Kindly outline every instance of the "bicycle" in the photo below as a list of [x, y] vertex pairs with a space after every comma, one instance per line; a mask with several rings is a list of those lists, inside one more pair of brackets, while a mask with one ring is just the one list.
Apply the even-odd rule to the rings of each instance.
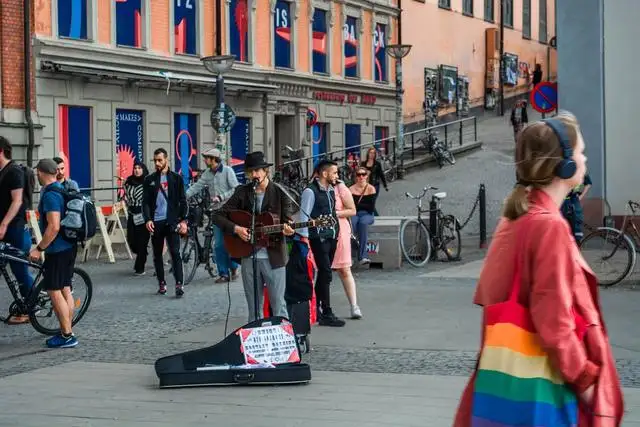
[[[600, 285], [606, 287], [612, 286], [622, 281], [634, 270], [637, 256], [636, 242], [640, 240], [640, 232], [634, 222], [630, 220], [628, 215], [625, 215], [620, 229], [609, 227], [599, 227], [585, 235], [579, 245], [584, 258], [595, 273]], [[629, 200], [627, 204], [634, 217], [640, 210], [640, 203]], [[612, 260], [617, 253], [621, 254], [620, 260]], [[604, 245], [610, 245], [609, 249], [604, 249]], [[604, 270], [611, 268], [609, 272]], [[613, 278], [607, 278], [610, 274]]]
[[383, 172], [388, 183], [389, 182], [394, 182], [397, 177], [397, 169], [394, 164], [392, 155], [381, 154], [380, 161], [382, 166]]
[[[28, 260], [26, 254], [20, 250], [6, 243], [0, 242], [0, 273], [5, 281], [13, 299], [9, 307], [7, 317], [0, 316], [0, 321], [7, 322], [10, 317], [28, 314], [31, 326], [39, 333], [52, 336], [60, 333], [59, 323], [49, 296], [44, 287], [42, 276], [44, 269], [41, 263]], [[88, 274], [82, 269], [75, 267], [71, 288], [74, 299], [75, 309], [72, 325], [76, 325], [82, 318], [89, 307], [92, 297], [92, 282]], [[8, 270], [9, 261], [25, 264], [37, 271], [30, 294], [26, 297], [22, 296], [19, 289], [20, 285], [11, 275]], [[55, 326], [46, 326], [43, 321], [48, 318], [53, 320]], [[83, 291], [82, 283], [84, 283], [84, 298], [79, 298]]]
[[[199, 265], [203, 264], [210, 277], [213, 278], [217, 276], [217, 267], [211, 256], [212, 250], [214, 232], [213, 215], [216, 208], [211, 202], [209, 190], [206, 186], [200, 194], [194, 195], [189, 201], [189, 214], [187, 219], [188, 229], [187, 235], [182, 238], [181, 258], [184, 266], [184, 285], [188, 285], [193, 279]], [[208, 219], [207, 225], [204, 227], [203, 234], [204, 241], [201, 245], [199, 234], [199, 228], [203, 226], [205, 215]], [[193, 265], [189, 266], [190, 261], [193, 261]]]
[[428, 149], [430, 153], [432, 153], [439, 167], [442, 168], [445, 162], [454, 165], [456, 161], [453, 155], [449, 150], [447, 146], [441, 141], [438, 138], [435, 134], [428, 130], [426, 137], [420, 138], [418, 142], [423, 144], [424, 147]]
[[[431, 258], [435, 259], [437, 254], [432, 254], [432, 249], [440, 250], [444, 253], [448, 261], [460, 260], [461, 248], [460, 223], [454, 215], [443, 214], [439, 203], [447, 196], [446, 192], [435, 193], [432, 197], [432, 201], [436, 206], [434, 210], [422, 208], [422, 200], [430, 189], [437, 192], [438, 188], [426, 186], [420, 196], [414, 196], [407, 192], [406, 197], [417, 200], [417, 218], [408, 219], [402, 225], [400, 231], [400, 245], [404, 258], [414, 267], [424, 266]], [[435, 236], [429, 236], [430, 225], [435, 227], [436, 232]], [[422, 213], [429, 213], [429, 218], [426, 222], [422, 217]], [[453, 247], [448, 245], [453, 242]]]

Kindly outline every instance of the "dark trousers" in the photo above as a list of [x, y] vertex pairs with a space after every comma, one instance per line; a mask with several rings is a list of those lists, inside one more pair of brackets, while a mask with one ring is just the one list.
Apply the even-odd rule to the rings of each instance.
[[150, 234], [146, 228], [146, 224], [134, 225], [133, 216], [131, 213], [128, 218], [127, 229], [127, 240], [131, 250], [136, 256], [134, 266], [135, 272], [140, 273], [144, 272], [148, 254], [148, 245], [150, 237]]
[[561, 212], [570, 225], [572, 232], [577, 243], [580, 243], [584, 236], [584, 215], [581, 203], [577, 196], [569, 196], [563, 203], [561, 207]]
[[180, 244], [181, 240], [179, 235], [176, 231], [175, 226], [169, 226], [166, 221], [154, 222], [155, 229], [151, 238], [152, 240], [154, 259], [154, 265], [157, 278], [159, 283], [165, 282], [163, 258], [164, 243], [166, 239], [172, 263], [172, 269], [176, 284], [183, 285], [183, 266], [180, 254]]
[[330, 300], [330, 286], [332, 279], [332, 271], [331, 267], [335, 253], [337, 244], [337, 240], [333, 239], [327, 239], [322, 241], [321, 239], [310, 239], [310, 245], [318, 271], [315, 286], [316, 299], [322, 312], [326, 312], [331, 309]]

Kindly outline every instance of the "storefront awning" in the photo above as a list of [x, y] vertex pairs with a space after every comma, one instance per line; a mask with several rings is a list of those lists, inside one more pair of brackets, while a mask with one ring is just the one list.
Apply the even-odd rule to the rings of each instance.
[[[172, 84], [179, 83], [185, 83], [209, 87], [215, 85], [216, 81], [215, 76], [210, 76], [192, 73], [182, 73], [160, 70], [150, 70], [129, 68], [81, 62], [67, 61], [41, 61], [41, 70], [45, 71], [96, 76], [101, 76], [113, 78], [134, 79], [148, 81], [166, 81]], [[276, 90], [278, 86], [269, 84], [225, 78], [225, 88], [258, 92], [270, 92]]]

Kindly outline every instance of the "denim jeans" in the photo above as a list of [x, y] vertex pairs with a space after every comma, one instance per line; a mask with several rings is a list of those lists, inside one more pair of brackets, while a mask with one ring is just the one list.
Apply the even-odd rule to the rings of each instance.
[[358, 261], [368, 258], [367, 252], [368, 232], [368, 227], [374, 223], [374, 216], [368, 212], [364, 211], [358, 211], [356, 215], [352, 217], [352, 225], [354, 233], [357, 237], [359, 242], [359, 246]]
[[230, 277], [230, 269], [234, 270], [238, 268], [238, 263], [232, 261], [224, 245], [224, 233], [219, 227], [215, 226], [214, 229], [214, 251], [212, 254], [212, 260], [216, 263], [219, 276]]
[[[4, 237], [3, 241], [15, 247], [28, 254], [31, 248], [31, 237], [28, 229], [24, 226], [9, 226]], [[27, 297], [33, 285], [34, 278], [29, 274], [28, 265], [14, 261], [9, 263], [13, 274], [20, 285], [20, 292], [23, 297]]]

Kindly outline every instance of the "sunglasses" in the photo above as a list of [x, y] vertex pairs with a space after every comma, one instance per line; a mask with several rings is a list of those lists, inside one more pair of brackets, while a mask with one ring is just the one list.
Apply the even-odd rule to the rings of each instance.
[[367, 176], [367, 173], [357, 173], [356, 175], [359, 177], [363, 177]]

